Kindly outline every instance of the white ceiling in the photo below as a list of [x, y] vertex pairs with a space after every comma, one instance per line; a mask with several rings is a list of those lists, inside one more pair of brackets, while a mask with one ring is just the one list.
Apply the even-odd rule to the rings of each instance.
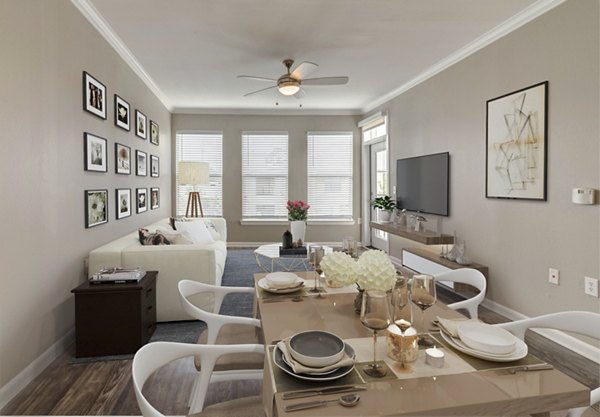
[[[563, 1], [560, 0], [72, 0], [116, 48], [146, 81], [170, 110], [177, 112], [275, 112], [363, 113], [384, 101]], [[281, 62], [284, 58], [314, 62], [320, 65], [310, 77], [350, 76], [349, 84], [342, 86], [305, 86], [305, 98], [284, 97], [274, 90], [246, 97], [242, 95], [270, 85], [262, 82], [236, 78], [241, 74], [278, 78], [285, 70]]]

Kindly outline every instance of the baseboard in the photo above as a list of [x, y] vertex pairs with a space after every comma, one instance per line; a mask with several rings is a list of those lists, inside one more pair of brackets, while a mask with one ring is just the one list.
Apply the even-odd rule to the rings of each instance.
[[35, 378], [49, 365], [64, 352], [74, 342], [75, 334], [74, 328], [72, 329], [52, 345], [22, 371], [0, 389], [0, 410], [6, 406], [21, 390]]

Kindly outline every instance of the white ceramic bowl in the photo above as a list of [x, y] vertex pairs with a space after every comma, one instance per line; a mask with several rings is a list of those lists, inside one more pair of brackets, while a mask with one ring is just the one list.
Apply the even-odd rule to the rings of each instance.
[[475, 322], [468, 322], [458, 326], [458, 333], [461, 340], [470, 348], [483, 352], [496, 355], [507, 354], [515, 350], [516, 343], [516, 337], [506, 330], [498, 327], [483, 323]]
[[298, 278], [296, 274], [288, 272], [274, 272], [266, 275], [266, 279], [268, 284], [271, 288], [286, 288], [291, 286], [297, 282]]
[[306, 366], [318, 368], [328, 366], [340, 361], [344, 355], [345, 344], [339, 337], [331, 333], [316, 330], [298, 333], [290, 338], [289, 343], [289, 348], [291, 356], [297, 361]]

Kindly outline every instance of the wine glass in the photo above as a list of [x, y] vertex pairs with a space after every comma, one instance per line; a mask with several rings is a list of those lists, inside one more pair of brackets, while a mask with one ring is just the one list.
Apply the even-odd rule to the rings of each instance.
[[374, 348], [373, 357], [373, 363], [364, 367], [364, 372], [371, 377], [381, 377], [385, 376], [387, 372], [381, 365], [377, 364], [376, 352], [377, 346], [377, 331], [384, 330], [388, 327], [391, 321], [390, 318], [389, 303], [386, 292], [375, 290], [366, 290], [363, 294], [360, 317], [362, 324], [373, 331], [373, 344]]
[[407, 278], [403, 276], [399, 276], [396, 281], [392, 295], [392, 319], [394, 323], [400, 330], [400, 367], [404, 369], [404, 362], [405, 358], [403, 352], [404, 342], [405, 344], [404, 334], [412, 325], [413, 318], [412, 307], [410, 301], [410, 295]]
[[425, 338], [426, 331], [425, 322], [425, 310], [432, 306], [436, 301], [436, 293], [435, 278], [430, 275], [414, 275], [412, 279], [411, 290], [411, 301], [421, 309], [421, 325], [422, 333], [419, 338], [418, 342], [419, 346], [431, 346], [434, 344]]

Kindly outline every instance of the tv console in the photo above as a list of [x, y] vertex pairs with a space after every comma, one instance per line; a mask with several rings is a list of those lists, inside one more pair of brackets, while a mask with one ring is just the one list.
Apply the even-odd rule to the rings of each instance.
[[407, 227], [394, 225], [393, 223], [385, 223], [375, 222], [371, 221], [369, 225], [373, 228], [380, 230], [427, 245], [446, 244], [453, 244], [453, 235], [442, 234], [431, 231], [425, 231], [419, 232], [411, 230]]

